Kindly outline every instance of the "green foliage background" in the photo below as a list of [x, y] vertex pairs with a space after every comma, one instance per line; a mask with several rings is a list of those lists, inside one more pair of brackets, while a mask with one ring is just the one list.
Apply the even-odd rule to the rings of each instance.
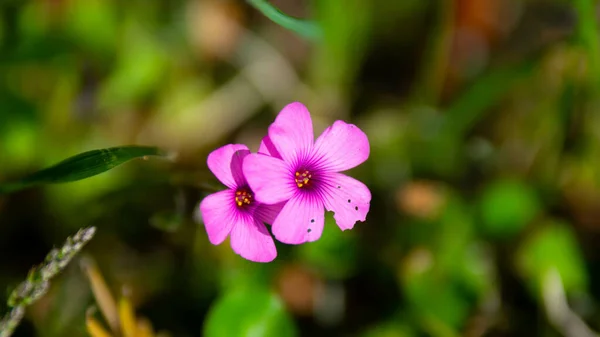
[[[150, 319], [155, 327], [177, 336], [554, 336], [572, 334], [570, 323], [600, 331], [600, 254], [600, 55], [596, 1], [590, 0], [421, 0], [271, 1], [267, 1], [201, 0], [28, 0], [0, 1], [0, 193], [0, 261], [0, 303], [5, 303], [11, 291], [48, 252], [81, 227], [96, 226], [97, 233], [84, 252], [95, 259], [115, 294], [127, 284], [138, 313]], [[299, 99], [311, 109], [317, 133], [338, 118], [357, 124], [369, 135], [372, 157], [350, 173], [371, 187], [373, 198], [367, 221], [341, 233], [329, 215], [320, 241], [300, 246], [278, 245], [279, 258], [271, 264], [253, 264], [235, 255], [227, 244], [211, 246], [196, 210], [202, 197], [221, 188], [206, 167], [206, 155], [220, 145], [238, 141], [256, 149], [270, 122], [284, 105]], [[75, 262], [54, 280], [47, 295], [29, 309], [15, 336], [86, 336], [85, 312], [94, 302], [86, 279]], [[39, 170], [86, 151], [133, 144], [158, 147], [166, 157], [146, 157], [159, 153], [156, 147], [132, 154], [146, 160], [113, 157], [115, 169], [80, 181], [39, 186], [51, 171], [21, 180]], [[92, 166], [61, 181], [100, 173], [105, 169]]]

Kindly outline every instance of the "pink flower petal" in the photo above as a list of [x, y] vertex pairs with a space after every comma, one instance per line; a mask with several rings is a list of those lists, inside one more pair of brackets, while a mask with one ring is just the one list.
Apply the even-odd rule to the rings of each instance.
[[366, 134], [353, 124], [349, 124], [338, 120], [331, 126], [326, 129], [316, 141], [313, 158], [319, 158], [318, 163], [321, 168], [330, 171], [338, 172], [347, 170], [357, 166], [362, 163], [369, 157], [370, 149], [369, 142]]
[[272, 142], [268, 135], [262, 139], [262, 140], [259, 147], [258, 153], [265, 154], [275, 158], [282, 159], [281, 155], [280, 155], [275, 146]]
[[250, 153], [246, 145], [240, 144], [229, 144], [217, 149], [210, 153], [207, 160], [207, 164], [212, 173], [225, 185], [230, 188], [234, 189], [238, 186], [246, 184], [242, 171], [242, 162], [244, 157]]
[[318, 240], [321, 236], [324, 224], [324, 207], [322, 202], [315, 196], [311, 194], [301, 194], [299, 193], [290, 199], [285, 205], [272, 225], [272, 231], [274, 235], [279, 241], [289, 244], [299, 244]]
[[335, 213], [334, 218], [339, 227], [343, 230], [352, 229], [357, 221], [365, 221], [370, 207], [371, 194], [366, 185], [355, 179], [340, 173], [328, 173], [327, 183], [323, 189], [324, 203], [327, 210]]
[[245, 159], [243, 165], [244, 174], [250, 187], [254, 193], [254, 197], [258, 202], [266, 204], [274, 204], [286, 201], [292, 196], [296, 188], [292, 174], [284, 161], [262, 154], [250, 154]]
[[286, 162], [295, 162], [298, 158], [302, 158], [308, 155], [313, 145], [314, 140], [314, 136], [311, 117], [309, 112], [305, 106], [297, 101], [289, 104], [283, 108], [269, 129], [268, 135], [278, 152]]
[[203, 220], [210, 242], [215, 245], [222, 243], [229, 234], [236, 220], [236, 212], [234, 200], [236, 198], [233, 190], [228, 189], [207, 196], [201, 201], [200, 208]]
[[277, 255], [276, 248], [273, 239], [263, 223], [247, 214], [238, 217], [239, 220], [236, 224], [231, 233], [231, 247], [235, 252], [246, 259], [256, 262], [269, 262], [274, 260]]
[[274, 221], [278, 215], [285, 204], [284, 202], [273, 205], [261, 204], [256, 208], [255, 212], [255, 216], [260, 220], [266, 223], [271, 225]]

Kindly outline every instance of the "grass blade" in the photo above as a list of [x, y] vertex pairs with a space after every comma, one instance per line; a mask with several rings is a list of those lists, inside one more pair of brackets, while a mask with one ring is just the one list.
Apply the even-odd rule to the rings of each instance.
[[595, 1], [591, 0], [575, 0], [574, 5], [577, 12], [578, 20], [578, 34], [581, 44], [587, 49], [589, 60], [589, 66], [590, 72], [593, 77], [594, 84], [596, 88], [600, 87], [600, 47], [598, 44], [599, 39], [598, 26], [596, 20], [596, 12]]
[[94, 150], [82, 153], [69, 158], [51, 167], [38, 171], [18, 181], [4, 184], [0, 184], [0, 194], [4, 194], [31, 187], [44, 184], [73, 182], [94, 176], [107, 171], [130, 160], [137, 158], [143, 158], [147, 156], [160, 156], [164, 154], [156, 147], [134, 146], [123, 146], [111, 148]]
[[265, 0], [248, 0], [248, 3], [261, 12], [268, 18], [277, 24], [309, 40], [316, 41], [320, 40], [322, 35], [320, 28], [315, 22], [311, 21], [303, 20], [288, 16]]
[[451, 138], [460, 137], [470, 130], [484, 115], [487, 110], [501, 99], [514, 85], [518, 80], [522, 79], [531, 74], [535, 68], [536, 60], [526, 60], [519, 63], [495, 69], [484, 75], [472, 85], [448, 107], [447, 112], [448, 121], [445, 130]]

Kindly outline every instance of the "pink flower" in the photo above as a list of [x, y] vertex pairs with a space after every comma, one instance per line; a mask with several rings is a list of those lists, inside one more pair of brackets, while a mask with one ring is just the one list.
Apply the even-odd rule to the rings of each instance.
[[250, 154], [244, 160], [243, 169], [257, 201], [267, 204], [275, 204], [286, 202], [281, 211], [272, 224], [272, 232], [279, 241], [291, 244], [298, 244], [319, 239], [323, 231], [325, 210], [335, 212], [334, 219], [342, 230], [351, 229], [357, 221], [365, 221], [370, 205], [371, 195], [369, 189], [361, 182], [339, 172], [353, 168], [362, 163], [368, 158], [370, 150], [368, 139], [364, 132], [354, 125], [338, 121], [324, 131], [322, 135], [315, 141], [310, 113], [304, 105], [296, 102], [288, 105], [281, 111], [273, 124], [269, 127], [268, 136], [264, 138], [258, 154]]
[[264, 222], [271, 224], [283, 205], [264, 205], [255, 200], [253, 192], [249, 187], [242, 171], [243, 159], [251, 153], [245, 145], [235, 144], [230, 144], [213, 151], [208, 157], [207, 163], [210, 170], [228, 189], [207, 196], [200, 204], [200, 209], [210, 242], [215, 245], [221, 244], [227, 236], [231, 236], [231, 247], [236, 253], [249, 260], [257, 262], [269, 262], [275, 259], [277, 253], [273, 239], [265, 227]]

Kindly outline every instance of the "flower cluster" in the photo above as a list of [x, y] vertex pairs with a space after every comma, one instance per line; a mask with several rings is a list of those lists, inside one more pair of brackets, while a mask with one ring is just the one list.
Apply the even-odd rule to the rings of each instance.
[[272, 225], [271, 232], [276, 239], [286, 244], [298, 244], [318, 240], [323, 232], [325, 210], [334, 212], [334, 218], [338, 226], [343, 230], [351, 229], [357, 221], [365, 221], [370, 205], [371, 195], [369, 189], [362, 183], [340, 172], [356, 167], [368, 158], [370, 149], [367, 137], [358, 127], [338, 120], [324, 131], [315, 141], [310, 113], [303, 104], [296, 102], [285, 106], [268, 130], [268, 135], [262, 140], [258, 153], [251, 153], [245, 145], [230, 144], [213, 151], [208, 157], [207, 163], [210, 170], [228, 189], [207, 196], [199, 205], [210, 242], [218, 246], [230, 235], [231, 247], [236, 253], [249, 260], [257, 262], [271, 262], [277, 255], [274, 241], [264, 223]]

